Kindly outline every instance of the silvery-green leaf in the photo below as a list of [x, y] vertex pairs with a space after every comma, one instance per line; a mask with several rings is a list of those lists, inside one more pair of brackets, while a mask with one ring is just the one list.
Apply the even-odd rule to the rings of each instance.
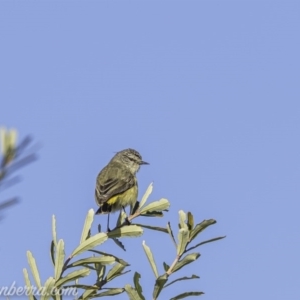
[[188, 223], [187, 221], [188, 227], [188, 229], [191, 230], [194, 228], [194, 220], [193, 216], [191, 212], [188, 212], [187, 215]]
[[140, 210], [146, 202], [148, 198], [152, 192], [153, 188], [153, 181], [148, 187], [140, 202], [139, 206]]
[[199, 296], [205, 294], [202, 292], [185, 292], [187, 293], [183, 293], [176, 296], [170, 299], [171, 300], [177, 300], [185, 298], [191, 296]]
[[107, 275], [106, 278], [107, 281], [111, 281], [114, 278], [118, 276], [122, 275], [122, 271], [124, 270], [126, 266], [123, 265], [119, 263], [116, 263], [110, 270]]
[[115, 260], [116, 261], [124, 265], [125, 266], [129, 266], [129, 263], [128, 263], [122, 259], [112, 254], [97, 250], [90, 250], [88, 251], [92, 252], [102, 255], [106, 256], [110, 256], [114, 258]]
[[168, 230], [167, 229], [162, 227], [154, 226], [140, 224], [136, 224], [134, 225], [140, 226], [140, 227], [149, 229], [158, 231], [166, 233], [168, 233]]
[[166, 273], [162, 275], [157, 278], [155, 284], [153, 294], [153, 299], [157, 299], [160, 293], [168, 279], [168, 275]]
[[30, 281], [28, 273], [26, 268], [23, 269], [24, 280], [25, 278], [25, 282], [27, 289], [27, 293], [29, 294], [27, 294], [30, 300], [34, 300], [34, 296], [32, 294], [32, 285]]
[[96, 234], [83, 242], [74, 250], [71, 256], [73, 257], [81, 253], [91, 249], [101, 244], [106, 241], [108, 237], [106, 233], [99, 232], [101, 233]]
[[158, 273], [157, 268], [155, 263], [153, 255], [151, 251], [150, 247], [145, 244], [145, 242], [144, 240], [142, 244], [147, 257], [151, 267], [153, 271], [156, 278], [160, 277], [158, 275]]
[[112, 264], [116, 261], [115, 260], [112, 256], [103, 256], [99, 257], [92, 257], [81, 259], [77, 261], [73, 262], [73, 263], [68, 265], [68, 268], [72, 267], [76, 267], [76, 266], [89, 264], [93, 263], [108, 264]]
[[61, 239], [60, 239], [57, 245], [56, 253], [55, 264], [55, 279], [56, 281], [60, 278], [64, 264], [65, 253], [64, 250], [64, 241]]
[[124, 288], [130, 300], [144, 300], [144, 298], [141, 298], [139, 294], [136, 289], [134, 289], [131, 285], [127, 284]]
[[51, 297], [51, 293], [55, 283], [55, 281], [53, 277], [51, 277], [47, 279], [44, 285], [43, 292], [41, 298], [41, 300], [46, 300], [50, 298]]
[[30, 267], [31, 271], [32, 274], [37, 287], [40, 288], [41, 288], [41, 283], [39, 273], [37, 267], [36, 262], [31, 252], [29, 251], [27, 251], [27, 255], [28, 263]]
[[140, 214], [143, 214], [147, 212], [158, 211], [162, 211], [168, 209], [170, 205], [170, 202], [166, 199], [162, 198], [162, 199], [153, 202], [144, 207], [140, 210]]
[[177, 244], [172, 231], [171, 226], [169, 221], [167, 224], [167, 229], [170, 236], [176, 248], [177, 248]]
[[198, 247], [199, 246], [204, 245], [204, 244], [212, 242], [225, 238], [227, 236], [221, 236], [223, 237], [219, 237], [207, 240], [197, 244], [197, 245], [194, 246], [186, 250], [187, 251], [189, 251]]
[[92, 209], [90, 209], [86, 217], [80, 241], [80, 244], [86, 240], [88, 236], [91, 226], [93, 222], [94, 216], [94, 210]]
[[141, 236], [143, 232], [143, 230], [141, 227], [134, 225], [129, 225], [131, 226], [126, 226], [119, 228], [118, 228], [107, 233], [107, 234], [109, 238], [128, 237], [134, 237]]
[[198, 253], [191, 253], [193, 254], [189, 254], [185, 256], [179, 261], [177, 262], [172, 271], [172, 273], [176, 272], [177, 271], [186, 265], [196, 260], [201, 255]]
[[179, 230], [178, 237], [177, 254], [177, 255], [181, 256], [184, 252], [186, 248], [187, 244], [189, 241], [189, 232], [187, 228], [182, 228]]
[[163, 261], [163, 266], [166, 273], [168, 270], [169, 270], [170, 266], [164, 262]]
[[186, 223], [186, 219], [187, 219], [186, 213], [182, 210], [180, 210], [179, 213], [179, 220], [180, 228], [184, 228], [187, 229], [188, 227]]
[[211, 225], [215, 224], [217, 222], [213, 219], [208, 219], [210, 220], [205, 220], [202, 222], [196, 225], [194, 229], [190, 232], [190, 241], [191, 241], [201, 232], [206, 228]]
[[[135, 288], [141, 300], [145, 300], [145, 296], [144, 298], [143, 293], [142, 287], [139, 282], [139, 280], [141, 277], [141, 275], [137, 272], [135, 272], [134, 277], [133, 279]], [[126, 290], [126, 287], [125, 288]]]
[[55, 246], [57, 246], [57, 242], [56, 229], [56, 220], [55, 215], [52, 215], [52, 239]]
[[89, 275], [90, 271], [88, 268], [83, 268], [72, 272], [68, 274], [64, 277], [60, 278], [56, 283], [56, 287], [60, 287], [67, 282], [76, 280], [77, 279]]
[[127, 216], [125, 212], [122, 210], [121, 209], [119, 215], [116, 226], [119, 227], [117, 226], [121, 226], [121, 224], [123, 224]]
[[94, 297], [96, 294], [97, 293], [96, 290], [92, 289], [89, 289], [85, 291], [79, 298], [79, 299], [83, 299], [83, 300], [87, 299], [91, 299], [94, 298]]
[[140, 215], [140, 216], [147, 217], [163, 217], [163, 213], [159, 211], [150, 211], [152, 212], [148, 212], [141, 214]]
[[122, 288], [111, 288], [107, 290], [107, 291], [99, 293], [93, 296], [93, 298], [95, 298], [107, 296], [111, 296], [120, 294], [124, 292], [124, 289]]
[[200, 277], [196, 275], [192, 275], [191, 277], [182, 277], [172, 281], [172, 282], [169, 283], [164, 286], [166, 288], [167, 286], [171, 286], [170, 285], [175, 283], [176, 282], [184, 280], [197, 279], [201, 278]]

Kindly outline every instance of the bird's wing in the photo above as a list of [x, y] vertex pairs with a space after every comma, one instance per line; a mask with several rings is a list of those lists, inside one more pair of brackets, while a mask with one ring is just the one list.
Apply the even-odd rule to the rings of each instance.
[[98, 204], [108, 201], [112, 197], [116, 195], [124, 192], [129, 189], [135, 185], [135, 178], [133, 174], [129, 170], [121, 168], [117, 166], [110, 166], [110, 168], [104, 168], [100, 173], [97, 178], [96, 190], [95, 193]]

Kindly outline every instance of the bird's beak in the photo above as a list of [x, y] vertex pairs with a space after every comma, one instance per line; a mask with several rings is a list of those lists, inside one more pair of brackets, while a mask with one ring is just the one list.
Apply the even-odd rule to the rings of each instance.
[[149, 165], [149, 163], [144, 161], [142, 161], [141, 160], [140, 165]]

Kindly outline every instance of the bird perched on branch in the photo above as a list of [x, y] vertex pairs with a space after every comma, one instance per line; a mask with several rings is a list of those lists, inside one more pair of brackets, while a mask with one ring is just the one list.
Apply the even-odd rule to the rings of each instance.
[[112, 212], [123, 209], [125, 211], [126, 206], [130, 205], [131, 211], [137, 199], [138, 193], [138, 185], [136, 175], [141, 165], [147, 165], [148, 163], [142, 160], [141, 154], [133, 149], [126, 149], [116, 153], [114, 157], [110, 161], [100, 172], [97, 177], [96, 183], [95, 194], [96, 203], [100, 206], [96, 213], [97, 214], [108, 214], [108, 231], [109, 229], [109, 213]]

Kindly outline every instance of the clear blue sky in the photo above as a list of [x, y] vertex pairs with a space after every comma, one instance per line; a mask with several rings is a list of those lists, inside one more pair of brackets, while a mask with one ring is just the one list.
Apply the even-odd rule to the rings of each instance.
[[[65, 239], [67, 256], [77, 246], [86, 212], [96, 206], [94, 199], [95, 176], [116, 151], [129, 147], [136, 148], [150, 165], [142, 168], [138, 175], [141, 196], [150, 182], [154, 181], [153, 201], [165, 196], [171, 203], [171, 209], [164, 219], [136, 220], [164, 226], [168, 220], [177, 228], [178, 210], [192, 210], [198, 222], [212, 217], [219, 222], [207, 230], [199, 240], [226, 234], [225, 240], [202, 246], [200, 259], [180, 274], [202, 276], [199, 281], [191, 281], [166, 290], [162, 300], [191, 289], [205, 291], [205, 300], [226, 299], [234, 300], [263, 299], [299, 299], [300, 207], [300, 87], [299, 1], [0, 1], [0, 77], [1, 125], [18, 128], [21, 138], [30, 133], [42, 145], [37, 162], [22, 170], [23, 182], [1, 195], [2, 200], [14, 195], [22, 196], [21, 203], [6, 212], [6, 218], [1, 221], [0, 270], [1, 285], [9, 285], [13, 280], [23, 286], [22, 268], [27, 267], [26, 250], [32, 250], [44, 281], [53, 274], [49, 253], [51, 237], [51, 215], [56, 214], [59, 238]], [[146, 299], [150, 299], [154, 278], [142, 248], [142, 239], [152, 248], [161, 273], [163, 261], [171, 262], [175, 255], [172, 243], [166, 235], [147, 232], [143, 238], [123, 240], [128, 250], [125, 254], [110, 241], [100, 248], [123, 257], [132, 263], [130, 269], [142, 273]], [[96, 221], [105, 224], [107, 218], [99, 216]], [[126, 275], [126, 282], [132, 283], [132, 273]], [[115, 299], [127, 299], [125, 294]]]

